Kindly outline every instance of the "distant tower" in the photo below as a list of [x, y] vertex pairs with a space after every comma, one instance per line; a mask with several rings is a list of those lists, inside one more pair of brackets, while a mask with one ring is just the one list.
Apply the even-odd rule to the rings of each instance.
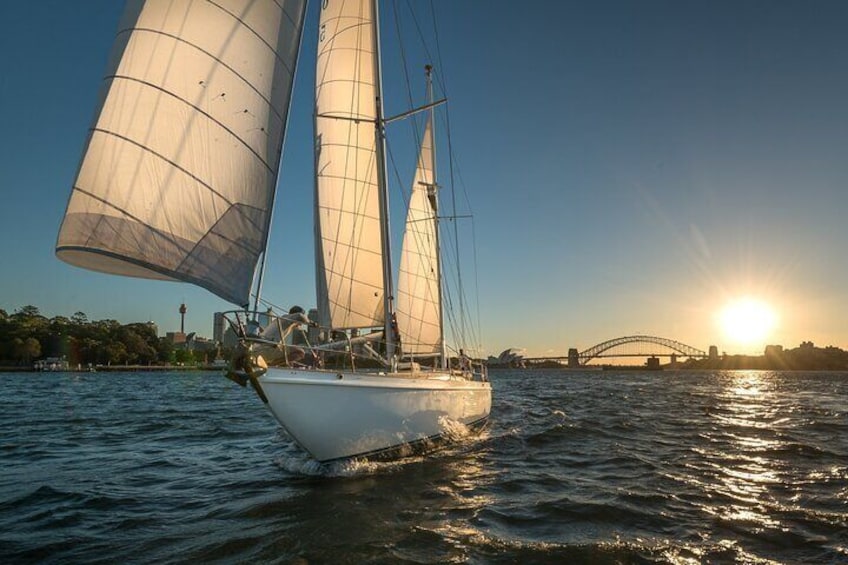
[[180, 332], [184, 334], [184, 320], [187, 309], [186, 305], [184, 303], [180, 305], [179, 311], [181, 318], [181, 325]]

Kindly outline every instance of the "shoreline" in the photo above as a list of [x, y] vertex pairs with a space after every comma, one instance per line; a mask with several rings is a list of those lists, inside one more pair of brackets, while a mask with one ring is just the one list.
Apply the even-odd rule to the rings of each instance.
[[106, 366], [97, 366], [90, 368], [80, 368], [56, 369], [38, 370], [32, 367], [20, 366], [0, 366], [0, 373], [82, 373], [105, 372], [165, 372], [188, 371], [222, 371], [227, 367], [215, 365], [108, 365]]

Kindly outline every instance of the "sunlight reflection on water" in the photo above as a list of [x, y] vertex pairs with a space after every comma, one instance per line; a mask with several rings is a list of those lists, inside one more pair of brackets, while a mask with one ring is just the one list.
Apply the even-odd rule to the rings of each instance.
[[780, 423], [786, 423], [786, 418], [776, 419], [780, 403], [777, 398], [775, 388], [771, 381], [772, 373], [765, 371], [738, 371], [724, 375], [725, 390], [718, 395], [717, 413], [711, 415], [718, 425], [708, 436], [714, 448], [703, 453], [714, 466], [715, 491], [730, 499], [728, 504], [710, 508], [709, 512], [721, 520], [744, 524], [758, 533], [767, 528], [782, 529], [781, 521], [775, 517], [775, 511], [780, 506], [770, 494], [770, 488], [781, 483], [784, 464], [769, 455], [782, 447], [784, 443], [775, 429]]

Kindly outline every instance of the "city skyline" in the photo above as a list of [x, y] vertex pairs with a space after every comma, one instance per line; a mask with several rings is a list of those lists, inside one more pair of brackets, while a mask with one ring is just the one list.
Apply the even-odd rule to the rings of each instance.
[[[704, 350], [711, 344], [728, 353], [760, 354], [767, 343], [795, 347], [802, 341], [848, 348], [848, 335], [839, 313], [848, 310], [848, 271], [840, 253], [848, 243], [843, 217], [847, 209], [848, 77], [842, 68], [848, 40], [843, 33], [848, 7], [839, 2], [641, 3], [612, 2], [527, 5], [525, 23], [516, 22], [511, 4], [496, 2], [435, 3], [452, 123], [452, 141], [464, 187], [473, 206], [477, 256], [482, 353], [495, 355], [510, 347], [526, 348], [528, 356], [565, 355], [569, 346], [582, 349], [622, 335], [646, 334], [674, 339]], [[162, 333], [179, 328], [179, 304], [187, 304], [186, 331], [211, 337], [213, 312], [234, 308], [204, 290], [185, 284], [130, 279], [89, 272], [61, 263], [54, 255], [55, 239], [94, 110], [121, 8], [108, 0], [75, 5], [56, 2], [0, 7], [4, 22], [15, 22], [1, 39], [8, 67], [0, 87], [3, 134], [0, 149], [0, 235], [5, 241], [0, 307], [10, 312], [31, 303], [49, 317], [83, 311], [91, 318], [155, 322]], [[265, 297], [282, 308], [315, 306], [311, 233], [311, 113], [316, 7], [310, 4], [272, 227]], [[726, 304], [747, 297], [770, 306], [773, 327], [755, 343], [744, 344], [722, 327]], [[392, 20], [383, 23], [387, 68], [400, 65]], [[390, 114], [406, 109], [402, 86], [385, 84]]]

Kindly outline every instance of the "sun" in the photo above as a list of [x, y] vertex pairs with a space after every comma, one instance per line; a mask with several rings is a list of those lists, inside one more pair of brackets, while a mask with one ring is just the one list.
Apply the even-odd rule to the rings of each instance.
[[775, 326], [777, 318], [774, 310], [766, 302], [745, 296], [726, 305], [720, 313], [720, 322], [726, 337], [740, 345], [762, 345], [769, 336]]

